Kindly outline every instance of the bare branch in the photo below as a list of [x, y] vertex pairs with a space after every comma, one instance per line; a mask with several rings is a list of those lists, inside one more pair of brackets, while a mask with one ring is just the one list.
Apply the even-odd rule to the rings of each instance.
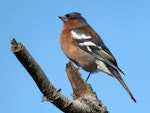
[[[66, 68], [67, 74], [73, 89], [73, 94], [74, 100], [80, 100], [80, 101], [82, 105], [81, 106], [83, 107], [81, 107], [83, 111], [81, 112], [88, 113], [107, 113], [106, 107], [105, 107], [97, 97], [95, 93], [95, 91], [94, 93], [89, 83], [88, 85], [87, 82], [84, 81], [81, 77], [79, 71], [78, 73], [78, 68], [75, 68], [70, 61], [66, 66]], [[88, 106], [85, 106], [86, 105]]]
[[70, 103], [70, 100], [66, 97], [61, 94], [60, 94], [59, 90], [56, 89], [51, 83], [48, 79], [43, 71], [38, 64], [33, 58], [23, 45], [21, 43], [17, 43], [17, 42], [14, 38], [11, 42], [12, 46], [11, 49], [12, 51], [21, 63], [29, 73], [34, 80], [40, 90], [46, 98], [48, 100], [51, 102], [63, 111], [65, 112], [65, 110], [63, 109], [66, 104]]
[[[60, 89], [58, 90], [56, 89], [48, 79], [47, 77], [41, 68], [31, 55], [26, 49], [23, 45], [24, 44], [18, 43], [14, 38], [11, 42], [12, 46], [11, 47], [12, 52], [14, 53], [17, 58], [28, 72], [34, 80], [40, 90], [43, 94], [46, 99], [52, 103], [61, 110], [66, 113], [107, 113], [106, 107], [104, 107], [100, 101], [98, 99], [95, 93], [93, 92], [91, 87], [83, 81], [76, 69], [75, 69], [71, 63], [67, 64], [66, 69], [67, 72], [69, 76], [68, 76], [72, 84], [72, 85], [74, 92], [74, 100], [70, 100], [66, 97], [60, 93]], [[78, 85], [79, 83], [83, 85], [82, 86]]]

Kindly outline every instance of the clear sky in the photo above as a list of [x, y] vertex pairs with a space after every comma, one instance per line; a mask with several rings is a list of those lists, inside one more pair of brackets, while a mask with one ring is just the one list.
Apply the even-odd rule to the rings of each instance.
[[[56, 87], [62, 89], [61, 93], [72, 99], [71, 95], [72, 91], [69, 81], [66, 75], [65, 68], [66, 63], [69, 61], [63, 53], [59, 44], [59, 35], [62, 28], [62, 22], [58, 17], [70, 12], [80, 12], [87, 21], [96, 31], [102, 38], [105, 43], [112, 52], [116, 58], [119, 66], [124, 72], [127, 75], [122, 77], [137, 100], [137, 104], [133, 102], [118, 81], [111, 77], [107, 76], [103, 73], [100, 72], [92, 75], [88, 82], [91, 84], [98, 97], [107, 106], [109, 113], [149, 113], [150, 101], [150, 77], [149, 73], [150, 67], [150, 25], [150, 0], [127, 0], [123, 1], [117, 0], [98, 0], [78, 1], [44, 0], [1, 0], [0, 4], [0, 69], [1, 67], [0, 84], [1, 88], [0, 93], [0, 113], [62, 113], [55, 106], [48, 102], [43, 102], [41, 105], [42, 95], [34, 82], [27, 72], [10, 51], [10, 41], [14, 36], [18, 42], [22, 42], [30, 52], [43, 69], [51, 81]], [[88, 73], [84, 71], [80, 70], [81, 74], [84, 79], [87, 77]]]

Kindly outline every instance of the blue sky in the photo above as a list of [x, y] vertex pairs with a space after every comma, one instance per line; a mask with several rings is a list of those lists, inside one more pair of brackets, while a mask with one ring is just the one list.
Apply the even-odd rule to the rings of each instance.
[[[51, 81], [56, 87], [62, 89], [62, 93], [71, 99], [72, 90], [65, 71], [65, 65], [68, 61], [68, 60], [61, 50], [59, 43], [59, 35], [62, 28], [62, 21], [57, 17], [70, 12], [80, 12], [85, 17], [87, 21], [98, 33], [115, 56], [120, 67], [126, 75], [123, 78], [127, 85], [134, 95], [138, 103], [133, 102], [118, 81], [111, 77], [107, 76], [103, 73], [100, 72], [92, 75], [88, 82], [91, 84], [97, 95], [107, 107], [111, 113], [133, 113], [150, 112], [149, 108], [150, 94], [150, 74], [149, 76], [150, 50], [150, 1], [146, 0], [128, 0], [124, 1], [116, 0], [111, 1], [105, 0], [74, 1], [42, 0], [0, 0], [0, 52], [1, 50], [0, 59], [1, 75], [0, 84], [1, 88], [0, 93], [0, 112], [3, 113], [51, 113], [62, 113], [55, 106], [48, 102], [43, 102], [41, 105], [42, 95], [34, 82], [27, 72], [10, 51], [10, 40], [15, 37], [17, 41], [22, 42], [30, 52], [43, 69]], [[80, 69], [83, 78], [87, 77], [88, 73]]]

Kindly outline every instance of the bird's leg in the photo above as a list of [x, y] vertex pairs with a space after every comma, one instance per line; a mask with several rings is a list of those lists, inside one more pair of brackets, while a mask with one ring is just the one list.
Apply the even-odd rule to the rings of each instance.
[[87, 82], [91, 74], [91, 71], [86, 79], [86, 83]]

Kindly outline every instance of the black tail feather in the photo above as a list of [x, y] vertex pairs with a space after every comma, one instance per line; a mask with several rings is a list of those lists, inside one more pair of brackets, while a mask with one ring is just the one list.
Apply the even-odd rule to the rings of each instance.
[[121, 76], [117, 70], [115, 69], [110, 69], [112, 67], [109, 67], [109, 71], [110, 70], [112, 74], [120, 83], [125, 89], [130, 96], [133, 101], [136, 102], [136, 100], [131, 92], [123, 80]]

